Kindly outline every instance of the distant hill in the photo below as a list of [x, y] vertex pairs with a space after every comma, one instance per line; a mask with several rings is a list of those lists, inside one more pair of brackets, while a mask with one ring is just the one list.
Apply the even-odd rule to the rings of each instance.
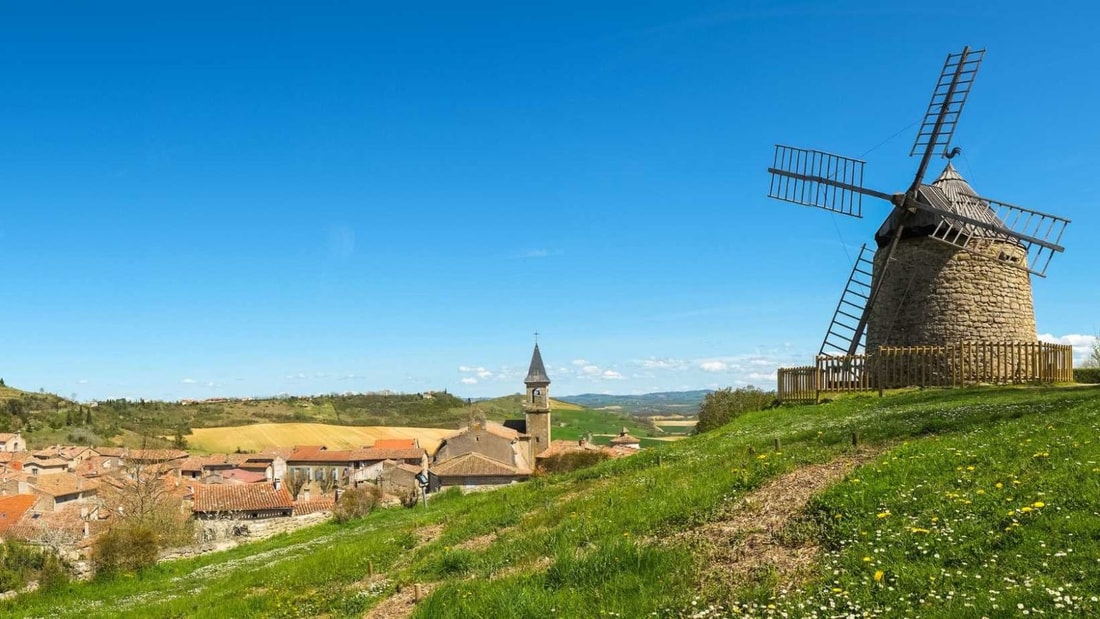
[[693, 416], [697, 414], [699, 407], [710, 390], [695, 390], [678, 392], [660, 392], [638, 395], [584, 394], [560, 397], [562, 401], [597, 410], [608, 409], [631, 415], [682, 415]]

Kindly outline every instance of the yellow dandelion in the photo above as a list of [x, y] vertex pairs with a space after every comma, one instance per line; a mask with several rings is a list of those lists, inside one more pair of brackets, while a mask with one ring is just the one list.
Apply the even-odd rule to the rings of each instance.
[[877, 514], [877, 518], [882, 519], [883, 519], [891, 515], [890, 511], [886, 510]]
[[1045, 503], [1041, 501], [1037, 501], [1032, 504], [1032, 507], [1036, 508], [1040, 508], [1045, 507]]
[[1003, 488], [1003, 483], [999, 482], [998, 481], [995, 485], [995, 488], [999, 489]]
[[869, 562], [873, 559], [869, 556], [864, 556], [862, 560], [865, 562]]
[[874, 581], [877, 582], [881, 582], [883, 579], [884, 575], [884, 571], [882, 570], [877, 570], [874, 574]]

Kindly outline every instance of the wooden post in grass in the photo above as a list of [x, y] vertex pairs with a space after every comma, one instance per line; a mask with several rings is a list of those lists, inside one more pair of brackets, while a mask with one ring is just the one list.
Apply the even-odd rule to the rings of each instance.
[[858, 447], [859, 441], [859, 436], [858, 431], [853, 430], [851, 436], [851, 443], [853, 447]]
[[420, 602], [423, 596], [423, 592], [421, 584], [417, 583], [418, 584], [414, 584], [414, 602]]
[[373, 577], [374, 575], [374, 568], [373, 561], [368, 561], [368, 577]]
[[779, 438], [775, 438], [774, 441], [774, 451], [776, 452], [780, 452], [781, 450], [781, 442]]
[[756, 451], [755, 449], [751, 444], [748, 448], [748, 454], [750, 457], [755, 455]]

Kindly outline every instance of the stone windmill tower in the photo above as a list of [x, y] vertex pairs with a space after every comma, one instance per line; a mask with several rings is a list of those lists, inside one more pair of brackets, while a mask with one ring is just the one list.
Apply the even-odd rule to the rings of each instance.
[[776, 147], [769, 197], [861, 218], [863, 195], [887, 201], [894, 206], [875, 236], [876, 250], [862, 247], [818, 354], [822, 355], [854, 355], [862, 349], [875, 352], [881, 346], [922, 346], [978, 342], [1035, 342], [1037, 338], [1029, 275], [1044, 276], [1052, 256], [1064, 249], [1059, 243], [1068, 219], [978, 196], [949, 162], [938, 179], [925, 185], [924, 176], [934, 153], [951, 160], [960, 150], [950, 148], [951, 138], [985, 52], [966, 49], [948, 56], [910, 154], [922, 157], [913, 182], [905, 192], [890, 194], [863, 187], [863, 161], [827, 153], [780, 145]]

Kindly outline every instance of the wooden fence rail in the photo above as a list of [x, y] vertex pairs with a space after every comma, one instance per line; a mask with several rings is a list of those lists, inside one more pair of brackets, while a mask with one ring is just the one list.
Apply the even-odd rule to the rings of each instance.
[[945, 346], [883, 347], [869, 354], [832, 356], [818, 355], [815, 365], [791, 368], [779, 368], [777, 398], [783, 402], [817, 402], [823, 393], [866, 391], [911, 387], [951, 387], [969, 384], [1014, 384], [1034, 382], [1072, 382], [1072, 346], [1039, 342], [1029, 343], [1015, 342], [968, 342]]

